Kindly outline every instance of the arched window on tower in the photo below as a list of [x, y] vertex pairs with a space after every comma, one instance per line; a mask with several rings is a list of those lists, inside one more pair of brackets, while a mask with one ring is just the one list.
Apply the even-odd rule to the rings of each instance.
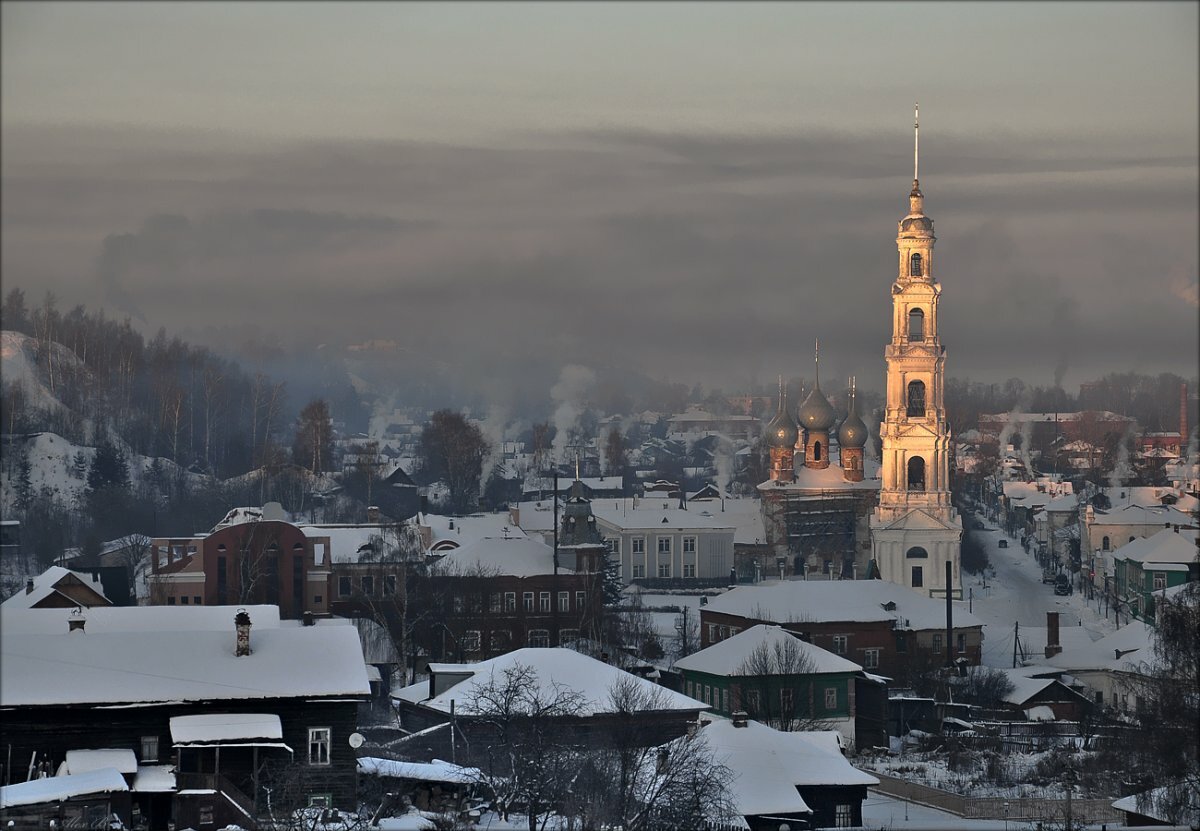
[[813, 455], [814, 461], [821, 461], [822, 457], [822, 447], [820, 441], [816, 441], [813, 445]]
[[926, 392], [924, 383], [918, 380], [914, 380], [909, 383], [907, 387], [907, 416], [912, 417], [924, 417], [926, 413]]
[[927, 551], [921, 547], [912, 547], [906, 553], [906, 559], [927, 559], [928, 555]]
[[923, 276], [923, 269], [922, 256], [918, 253], [913, 253], [910, 258], [910, 277], [919, 277]]
[[911, 342], [924, 340], [924, 313], [922, 309], [918, 308], [910, 309], [908, 321], [908, 340]]
[[925, 491], [925, 462], [923, 458], [919, 456], [915, 456], [910, 458], [907, 464], [907, 490], [912, 491]]

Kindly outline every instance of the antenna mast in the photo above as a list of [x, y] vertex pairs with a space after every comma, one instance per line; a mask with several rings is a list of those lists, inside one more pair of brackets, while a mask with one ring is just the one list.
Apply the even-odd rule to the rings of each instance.
[[919, 144], [919, 102], [914, 104], [914, 181], [918, 180]]

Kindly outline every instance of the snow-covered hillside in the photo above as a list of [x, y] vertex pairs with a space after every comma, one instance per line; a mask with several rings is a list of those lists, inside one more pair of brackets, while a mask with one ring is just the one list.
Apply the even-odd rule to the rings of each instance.
[[[52, 393], [47, 379], [36, 363], [37, 341], [23, 333], [5, 330], [0, 333], [0, 378], [7, 383], [20, 383], [31, 405], [38, 408], [54, 410], [62, 409], [64, 405]], [[86, 371], [78, 357], [70, 349], [52, 342], [49, 347], [52, 351], [51, 360], [57, 372], [77, 373]]]

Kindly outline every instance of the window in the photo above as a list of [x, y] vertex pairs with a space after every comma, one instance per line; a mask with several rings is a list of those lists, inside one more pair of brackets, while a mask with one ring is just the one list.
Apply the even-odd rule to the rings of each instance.
[[374, 584], [374, 577], [371, 575], [365, 575], [361, 577], [361, 586], [363, 594], [367, 596], [374, 596], [375, 587]]
[[1102, 539], [1102, 550], [1106, 551], [1110, 550], [1110, 537], [1105, 535]]
[[512, 612], [516, 611], [516, 592], [504, 592], [504, 612]]
[[729, 712], [729, 694], [728, 689], [721, 689], [721, 709], [726, 712]]
[[903, 632], [896, 632], [895, 637], [896, 651], [899, 653], [903, 653], [907, 651], [907, 635]]
[[794, 692], [792, 688], [782, 688], [780, 691], [780, 712], [781, 716], [788, 716], [793, 713], [794, 701]]
[[820, 441], [815, 441], [813, 444], [813, 457], [814, 461], [821, 461], [822, 457], [822, 447]]
[[489, 644], [491, 652], [503, 652], [508, 650], [511, 645], [511, 636], [508, 630], [499, 629], [491, 631]]
[[468, 630], [464, 632], [460, 645], [461, 651], [470, 653], [479, 651], [481, 640], [481, 634], [480, 630]]
[[910, 258], [909, 277], [918, 277], [923, 276], [922, 265], [922, 257], [920, 253], [913, 253]]
[[683, 566], [683, 577], [688, 578], [696, 578], [696, 568], [694, 563], [685, 563]]
[[1153, 591], [1161, 590], [1166, 588], [1166, 573], [1154, 573], [1153, 578]]
[[851, 804], [835, 804], [835, 827], [852, 827], [856, 825], [853, 818], [853, 809]]
[[323, 603], [323, 595], [314, 595], [313, 599], [315, 604], [319, 605]]
[[579, 640], [579, 629], [569, 628], [571, 629], [561, 629], [559, 633], [559, 646], [565, 646]]
[[452, 599], [452, 609], [454, 613], [461, 614], [464, 612], [465, 606], [465, 599], [461, 596], [454, 596]]
[[351, 582], [351, 578], [348, 576], [340, 576], [338, 580], [338, 589], [340, 597], [347, 597], [352, 593]]
[[308, 807], [313, 807], [327, 809], [332, 806], [332, 794], [324, 793], [322, 794], [310, 794], [308, 800]]
[[959, 632], [956, 636], [956, 651], [961, 654], [966, 652], [965, 634]]
[[925, 491], [925, 462], [923, 458], [919, 456], [914, 456], [908, 460], [907, 467], [907, 490], [912, 491]]
[[313, 727], [308, 729], [308, 764], [313, 765], [330, 765], [331, 727]]
[[547, 613], [551, 611], [551, 597], [550, 592], [539, 592], [539, 608], [541, 612], [545, 612]]
[[712, 690], [710, 685], [704, 685], [704, 695], [703, 699], [706, 704], [712, 705]]
[[683, 547], [682, 549], [684, 554], [696, 554], [696, 537], [684, 537], [682, 543]]
[[524, 592], [522, 597], [523, 599], [523, 609], [527, 612], [534, 612], [534, 592]]
[[880, 650], [876, 648], [872, 648], [864, 650], [864, 668], [869, 669], [877, 669], [879, 665], [879, 660]]
[[689, 680], [687, 682], [687, 692], [686, 694], [690, 697], [692, 697], [694, 692], [694, 686], [693, 681]]
[[605, 538], [604, 543], [609, 555], [615, 556], [619, 556], [620, 552], [620, 538]]
[[392, 596], [396, 594], [397, 588], [397, 575], [384, 575], [383, 592], [385, 596]]
[[533, 629], [528, 632], [527, 641], [530, 648], [544, 648], [549, 647], [549, 631], [545, 629]]
[[181, 605], [189, 605], [190, 600], [189, 596], [184, 595], [180, 597], [180, 601]]
[[158, 761], [159, 755], [159, 738], [157, 735], [141, 736], [141, 761], [146, 762], [154, 762]]
[[499, 613], [501, 610], [501, 604], [502, 600], [500, 592], [488, 592], [488, 607], [490, 613]]
[[214, 825], [214, 809], [212, 803], [205, 803], [199, 807], [199, 825]]
[[557, 598], [557, 608], [559, 612], [570, 612], [570, 592], [559, 592]]
[[906, 559], [928, 559], [928, 554], [926, 550], [920, 547], [912, 547], [906, 553]]
[[709, 643], [715, 643], [717, 640], [717, 628], [716, 624], [709, 623], [708, 626]]
[[575, 601], [576, 611], [582, 612], [586, 607], [586, 591], [575, 591]]
[[632, 540], [632, 555], [645, 555], [645, 537], [634, 537]]
[[193, 605], [202, 605], [202, 600], [201, 596], [194, 596], [193, 599]]
[[910, 309], [908, 321], [908, 341], [913, 342], [924, 340], [924, 313], [922, 309], [918, 308]]
[[747, 691], [747, 706], [750, 713], [758, 713], [761, 709], [761, 702], [760, 691], [756, 689]]
[[176, 598], [173, 596], [169, 596], [167, 599], [167, 604], [168, 606], [172, 606], [176, 604]]
[[659, 563], [657, 573], [660, 578], [671, 578], [671, 565], [670, 561], [665, 563]]
[[935, 653], [941, 653], [943, 649], [943, 639], [941, 633], [933, 635], [932, 640], [932, 648]]
[[847, 651], [848, 641], [848, 636], [844, 635], [833, 635], [833, 653], [840, 655], [845, 655]]
[[672, 550], [672, 538], [668, 537], [659, 537], [657, 540], [657, 551], [659, 555], [670, 555]]
[[637, 578], [645, 578], [645, 568], [644, 564], [633, 564], [632, 569], [632, 577], [636, 579]]
[[835, 710], [838, 706], [838, 696], [836, 687], [827, 687], [824, 691], [824, 702], [826, 710]]
[[923, 587], [923, 568], [920, 566], [913, 566], [911, 573], [911, 583], [912, 587], [917, 588]]
[[718, 627], [719, 635], [720, 639], [723, 640], [729, 637], [728, 627], [725, 625], [721, 625]]
[[925, 384], [919, 380], [910, 381], [907, 387], [907, 416], [912, 417], [924, 417], [926, 414], [926, 391]]

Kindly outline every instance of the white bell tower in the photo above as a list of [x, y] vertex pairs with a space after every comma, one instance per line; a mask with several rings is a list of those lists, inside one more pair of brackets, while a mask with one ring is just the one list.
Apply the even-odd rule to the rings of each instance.
[[944, 409], [944, 373], [945, 351], [938, 333], [938, 305], [942, 288], [933, 276], [934, 222], [925, 215], [918, 176], [919, 127], [914, 123], [914, 175], [908, 214], [900, 221], [897, 242], [899, 257], [898, 277], [892, 287], [893, 333], [885, 352], [887, 368], [886, 413], [881, 427], [882, 447], [880, 500], [871, 521], [872, 555], [881, 579], [942, 596], [946, 588], [945, 563], [952, 563], [951, 591], [961, 597], [960, 552], [962, 522], [952, 504], [949, 488], [950, 432]]

